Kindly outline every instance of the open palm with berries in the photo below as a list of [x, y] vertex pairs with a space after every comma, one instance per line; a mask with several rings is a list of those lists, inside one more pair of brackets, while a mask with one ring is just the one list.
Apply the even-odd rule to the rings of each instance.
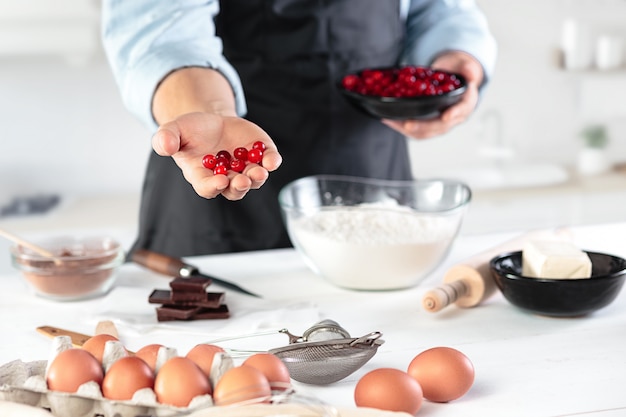
[[[222, 116], [217, 114], [201, 112], [195, 112], [182, 115], [169, 122], [162, 124], [152, 138], [152, 146], [156, 153], [162, 156], [171, 156], [181, 170], [184, 177], [193, 187], [197, 194], [206, 198], [214, 198], [221, 194], [229, 200], [238, 200], [243, 198], [248, 191], [260, 188], [268, 178], [270, 173], [280, 166], [282, 159], [273, 141], [265, 131], [255, 124], [245, 119], [234, 116]], [[241, 155], [243, 149], [253, 154], [245, 160], [243, 166], [226, 166], [224, 170], [207, 169], [207, 156], [224, 157], [228, 154], [229, 164], [231, 157], [235, 154]]]

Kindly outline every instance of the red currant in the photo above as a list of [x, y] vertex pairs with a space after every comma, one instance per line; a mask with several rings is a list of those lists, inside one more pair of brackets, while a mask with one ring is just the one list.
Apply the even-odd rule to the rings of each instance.
[[233, 151], [233, 155], [235, 159], [238, 159], [243, 161], [247, 160], [247, 156], [248, 150], [244, 147], [238, 147]]
[[358, 76], [353, 74], [345, 76], [342, 80], [342, 83], [343, 87], [349, 90], [353, 90], [360, 84], [360, 80]]
[[225, 165], [219, 165], [215, 167], [213, 171], [214, 175], [226, 175], [228, 171], [228, 167]]
[[462, 86], [462, 82], [456, 75], [426, 67], [416, 66], [406, 66], [401, 68], [391, 69], [366, 69], [357, 74], [346, 75], [342, 80], [342, 85], [345, 89], [365, 95], [388, 97], [412, 97], [426, 95], [437, 95], [449, 93]]
[[231, 160], [231, 155], [228, 151], [224, 150], [220, 150], [216, 155], [216, 156], [219, 160], [220, 157], [226, 158], [227, 162]]
[[203, 157], [202, 162], [203, 166], [208, 169], [212, 169], [215, 168], [216, 164], [216, 160], [215, 156], [211, 154], [208, 154]]
[[216, 166], [228, 166], [230, 161], [230, 159], [229, 159], [222, 155], [223, 156], [217, 156], [216, 159]]
[[262, 161], [263, 155], [263, 151], [259, 149], [254, 149], [254, 148], [248, 151], [248, 161], [252, 163], [259, 163]]
[[261, 150], [259, 151], [264, 151], [266, 150], [266, 146], [264, 142], [260, 141], [256, 141], [252, 146], [252, 149]]
[[230, 169], [234, 171], [239, 173], [244, 171], [246, 164], [244, 160], [238, 159], [231, 159], [230, 164]]

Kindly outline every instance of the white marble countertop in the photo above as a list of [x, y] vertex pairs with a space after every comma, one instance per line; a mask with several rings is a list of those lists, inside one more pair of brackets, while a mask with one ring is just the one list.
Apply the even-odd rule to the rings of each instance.
[[[510, 305], [499, 293], [473, 309], [459, 309], [454, 306], [434, 315], [421, 309], [421, 297], [427, 290], [440, 283], [443, 272], [453, 264], [518, 234], [506, 232], [460, 237], [445, 262], [424, 281], [412, 289], [386, 292], [359, 292], [336, 288], [311, 272], [293, 249], [200, 257], [187, 259], [208, 273], [233, 281], [265, 297], [257, 299], [227, 291], [226, 302], [233, 313], [231, 319], [180, 323], [157, 323], [153, 305], [146, 301], [153, 288], [167, 288], [167, 279], [130, 263], [122, 267], [115, 289], [104, 297], [88, 301], [59, 303], [32, 296], [16, 272], [0, 274], [0, 331], [3, 335], [0, 347], [0, 364], [17, 359], [29, 361], [47, 358], [51, 342], [34, 330], [37, 326], [50, 325], [90, 334], [99, 320], [113, 320], [118, 327], [121, 339], [131, 351], [149, 343], [161, 343], [185, 352], [196, 344], [220, 338], [270, 331], [269, 335], [230, 340], [219, 344], [229, 348], [263, 350], [287, 344], [286, 336], [277, 332], [283, 327], [298, 335], [318, 321], [327, 318], [337, 321], [355, 337], [380, 330], [385, 341], [371, 361], [349, 377], [332, 385], [320, 387], [296, 383], [296, 390], [336, 406], [353, 407], [354, 385], [365, 372], [382, 367], [405, 369], [412, 358], [425, 349], [436, 346], [452, 346], [466, 354], [475, 366], [476, 378], [472, 389], [460, 399], [446, 404], [425, 401], [417, 416], [441, 417], [454, 416], [617, 416], [626, 414], [626, 397], [622, 394], [626, 381], [626, 290], [610, 305], [586, 317], [558, 319], [529, 314]], [[575, 241], [582, 248], [626, 257], [626, 222], [574, 227]]]

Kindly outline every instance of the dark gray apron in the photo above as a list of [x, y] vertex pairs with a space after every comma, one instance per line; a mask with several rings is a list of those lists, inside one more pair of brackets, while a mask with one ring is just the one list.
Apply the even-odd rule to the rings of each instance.
[[223, 39], [225, 55], [238, 71], [243, 83], [249, 111], [246, 118], [261, 126], [275, 141], [283, 157], [283, 164], [260, 190], [252, 190], [241, 201], [229, 201], [220, 196], [210, 200], [199, 197], [185, 180], [172, 159], [151, 154], [143, 190], [139, 234], [134, 248], [145, 248], [175, 256], [185, 256], [287, 247], [291, 245], [281, 218], [277, 194], [286, 183], [301, 177], [316, 174], [339, 174], [386, 179], [409, 179], [411, 175], [406, 139], [378, 121], [365, 116], [350, 107], [337, 92], [335, 84], [344, 73], [362, 68], [391, 65], [397, 62], [403, 45], [404, 25], [400, 18], [399, 0], [221, 0], [221, 11], [216, 20], [217, 33]]

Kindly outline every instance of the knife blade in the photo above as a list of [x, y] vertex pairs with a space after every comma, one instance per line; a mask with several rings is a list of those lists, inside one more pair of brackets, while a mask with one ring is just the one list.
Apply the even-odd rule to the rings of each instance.
[[216, 284], [222, 287], [229, 289], [248, 295], [261, 298], [261, 296], [247, 290], [232, 282], [210, 275], [202, 273], [197, 267], [186, 263], [181, 259], [149, 250], [143, 249], [138, 249], [133, 252], [130, 257], [132, 261], [153, 271], [167, 276], [184, 278], [195, 277], [199, 277], [207, 279]]

